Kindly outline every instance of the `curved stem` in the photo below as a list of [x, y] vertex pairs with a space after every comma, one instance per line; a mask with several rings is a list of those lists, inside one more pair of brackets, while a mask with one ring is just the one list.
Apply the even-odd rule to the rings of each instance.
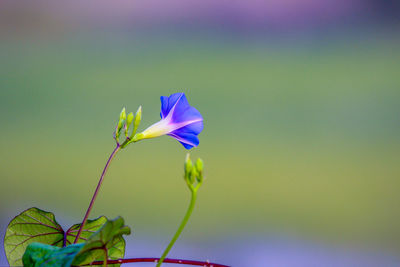
[[116, 154], [120, 149], [120, 145], [118, 143], [116, 147], [113, 151], [109, 157], [105, 166], [102, 173], [94, 193], [88, 208], [85, 215], [78, 232], [74, 241], [74, 244], [78, 242], [80, 236], [84, 226], [87, 220], [91, 210], [95, 201], [100, 188], [103, 181], [105, 175], [112, 160]]
[[192, 212], [195, 204], [197, 193], [197, 191], [195, 190], [191, 190], [192, 195], [191, 196], [191, 200], [187, 211], [177, 231], [173, 237], [169, 244], [163, 253], [156, 267], [162, 266], [161, 265], [169, 252], [173, 246], [176, 241], [179, 237], [191, 215]]
[[[174, 259], [166, 258], [163, 260], [165, 264], [166, 263], [182, 264], [187, 265], [201, 266], [212, 267], [229, 267], [228, 265], [224, 265], [215, 263], [213, 263], [206, 261], [198, 261], [188, 260]], [[110, 264], [118, 264], [129, 263], [150, 262], [157, 262], [161, 259], [159, 258], [126, 258], [128, 259], [108, 260], [107, 263]], [[87, 265], [102, 265], [104, 261], [95, 261]]]

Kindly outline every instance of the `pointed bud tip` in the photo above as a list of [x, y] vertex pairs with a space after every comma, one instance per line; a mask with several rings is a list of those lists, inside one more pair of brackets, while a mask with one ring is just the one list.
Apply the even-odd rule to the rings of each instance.
[[188, 174], [189, 174], [192, 169], [193, 165], [193, 164], [190, 158], [190, 154], [188, 153], [186, 154], [185, 163], [185, 173]]
[[198, 158], [196, 162], [196, 169], [200, 172], [204, 171], [203, 170], [203, 168], [204, 164], [202, 159], [200, 158]]
[[140, 120], [141, 116], [142, 110], [142, 105], [141, 107], [140, 105], [136, 113], [136, 117], [139, 117]]
[[127, 117], [127, 125], [130, 125], [133, 120], [134, 116], [132, 112], [130, 112]]
[[125, 120], [126, 118], [126, 111], [125, 107], [124, 107], [121, 112], [120, 115], [120, 120]]
[[[131, 137], [135, 137], [136, 133], [141, 121], [141, 118], [142, 106], [139, 106], [139, 107], [135, 115], [135, 117], [133, 123], [133, 129]], [[143, 134], [142, 134], [140, 139], [136, 139], [138, 140], [143, 139]]]

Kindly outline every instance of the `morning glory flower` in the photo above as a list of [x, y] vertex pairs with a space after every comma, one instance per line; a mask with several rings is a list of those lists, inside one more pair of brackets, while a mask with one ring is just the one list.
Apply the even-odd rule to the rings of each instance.
[[160, 111], [161, 120], [135, 136], [136, 141], [143, 139], [153, 138], [158, 136], [167, 135], [171, 136], [177, 140], [187, 149], [198, 146], [199, 142], [198, 136], [203, 128], [203, 120], [202, 116], [198, 110], [190, 106], [184, 93], [175, 93], [168, 97], [164, 96], [160, 96], [161, 102], [161, 113]]

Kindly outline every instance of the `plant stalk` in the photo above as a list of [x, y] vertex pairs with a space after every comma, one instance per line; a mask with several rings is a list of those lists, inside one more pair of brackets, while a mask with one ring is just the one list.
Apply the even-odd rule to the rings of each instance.
[[103, 267], [107, 267], [108, 265], [108, 252], [107, 248], [104, 248], [104, 262]]
[[94, 193], [92, 197], [91, 201], [85, 215], [77, 234], [75, 240], [74, 239], [74, 244], [78, 242], [80, 236], [84, 226], [87, 220], [91, 210], [95, 201], [100, 188], [103, 181], [106, 173], [111, 162], [116, 154], [120, 149], [121, 148], [119, 144], [117, 144], [117, 145], [109, 157], [105, 166], [102, 173]]
[[[198, 261], [188, 260], [176, 259], [164, 258], [164, 263], [184, 264], [185, 265], [203, 266], [208, 267], [229, 267], [228, 265], [224, 265], [215, 263], [212, 263], [208, 261]], [[161, 259], [159, 258], [125, 258], [127, 259], [109, 260], [106, 262], [109, 264], [117, 264], [130, 263], [151, 262], [157, 262]], [[102, 265], [104, 261], [95, 261], [91, 263], [84, 266], [93, 265]]]
[[197, 190], [192, 189], [191, 192], [191, 200], [187, 211], [177, 231], [173, 237], [169, 244], [163, 253], [161, 257], [156, 266], [156, 267], [160, 267], [164, 260], [176, 241], [179, 237], [190, 217], [194, 208], [195, 203], [197, 195]]

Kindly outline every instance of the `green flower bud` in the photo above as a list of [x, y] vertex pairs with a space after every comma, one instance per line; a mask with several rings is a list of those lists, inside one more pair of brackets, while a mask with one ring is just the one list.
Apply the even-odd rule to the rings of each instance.
[[115, 138], [117, 141], [118, 142], [120, 132], [124, 125], [126, 118], [126, 114], [125, 107], [124, 107], [121, 112], [120, 114], [118, 123], [116, 129], [115, 134]]
[[190, 154], [188, 153], [187, 153], [185, 161], [184, 169], [185, 173], [185, 177], [189, 177], [193, 168], [193, 164], [190, 158]]
[[190, 176], [189, 176], [191, 184], [194, 184], [196, 180], [200, 180], [198, 179], [199, 175], [199, 174], [195, 166], [193, 166], [190, 173]]
[[203, 170], [203, 162], [201, 158], [198, 158], [196, 162], [196, 169], [199, 171], [197, 172], [202, 172]]
[[141, 121], [142, 113], [142, 108], [140, 105], [135, 115], [134, 121], [133, 124], [133, 130], [131, 136], [131, 138], [135, 136], [137, 130]]
[[126, 118], [126, 111], [125, 107], [124, 107], [121, 112], [120, 115], [120, 121], [127, 119]]
[[131, 123], [132, 123], [134, 116], [132, 112], [130, 112], [127, 117], [127, 122], [126, 123], [128, 126], [128, 128]]
[[128, 136], [128, 131], [133, 120], [134, 116], [132, 112], [130, 112], [127, 117], [125, 127], [125, 136]]
[[201, 159], [197, 159], [195, 166], [190, 158], [189, 152], [186, 156], [184, 166], [184, 179], [186, 182], [189, 188], [192, 192], [196, 192], [201, 185], [203, 180], [203, 162]]
[[198, 158], [196, 162], [196, 167], [198, 174], [196, 177], [197, 181], [200, 182], [203, 180], [203, 163], [202, 159]]

